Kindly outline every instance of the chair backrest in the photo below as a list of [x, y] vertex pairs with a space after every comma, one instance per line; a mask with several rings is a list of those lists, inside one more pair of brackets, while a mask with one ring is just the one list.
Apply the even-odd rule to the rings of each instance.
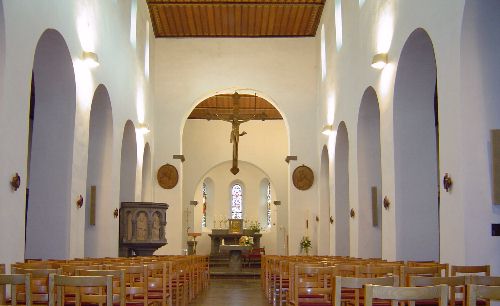
[[455, 276], [458, 274], [479, 274], [483, 273], [484, 276], [490, 276], [490, 267], [489, 265], [471, 266], [462, 266], [452, 265], [451, 268], [451, 276]]
[[79, 306], [83, 303], [88, 304], [95, 304], [111, 306], [113, 305], [112, 297], [113, 293], [112, 282], [112, 275], [102, 276], [71, 276], [50, 274], [49, 279], [49, 288], [50, 295], [49, 302], [49, 306], [65, 306], [65, 289], [68, 288], [74, 294], [75, 302], [75, 306]]
[[[373, 278], [369, 277], [347, 277], [337, 276], [335, 277], [334, 292], [334, 298], [335, 306], [341, 306], [342, 298], [342, 294], [341, 296], [342, 289], [362, 289], [364, 285], [368, 284], [386, 286], [398, 286], [399, 282], [399, 278], [396, 274], [395, 276], [381, 277], [377, 277]], [[356, 293], [355, 298], [354, 305], [357, 306], [359, 305], [359, 295]]]
[[124, 270], [76, 270], [76, 276], [105, 276], [110, 275], [113, 279], [113, 302], [115, 302], [115, 294], [117, 294], [120, 302], [120, 306], [125, 306], [125, 285], [126, 287], [125, 280], [125, 275]]
[[468, 284], [482, 285], [489, 286], [500, 286], [500, 276], [482, 276], [474, 275], [468, 277]]
[[18, 286], [24, 286], [26, 292], [24, 305], [29, 306], [32, 304], [31, 297], [31, 291], [30, 287], [31, 281], [31, 274], [0, 274], [0, 305], [7, 305], [6, 298], [7, 298], [6, 285], [11, 285], [11, 305], [17, 305]]
[[500, 300], [500, 286], [489, 286], [470, 284], [472, 285], [467, 285], [467, 291], [466, 295], [467, 297], [467, 301], [466, 306], [476, 306], [478, 299], [485, 299], [489, 301], [492, 300]]
[[125, 275], [125, 283], [127, 284], [125, 289], [126, 293], [126, 302], [135, 303], [144, 303], [144, 305], [147, 305], [148, 296], [147, 293], [148, 289], [147, 280], [147, 270], [145, 265], [141, 265], [131, 265], [109, 266], [108, 268], [111, 270], [123, 270]]
[[412, 276], [422, 276], [437, 277], [441, 276], [441, 270], [439, 266], [416, 266], [411, 267], [407, 266], [402, 266], [401, 268], [400, 281], [400, 285], [403, 286], [408, 286], [409, 284], [409, 277]]
[[391, 300], [391, 305], [396, 306], [399, 301], [414, 301], [421, 300], [438, 299], [439, 303], [439, 306], [446, 306], [448, 302], [448, 285], [439, 285], [427, 287], [405, 287], [383, 286], [373, 285], [367, 284], [365, 287], [365, 306], [373, 306], [373, 299], [380, 299]]

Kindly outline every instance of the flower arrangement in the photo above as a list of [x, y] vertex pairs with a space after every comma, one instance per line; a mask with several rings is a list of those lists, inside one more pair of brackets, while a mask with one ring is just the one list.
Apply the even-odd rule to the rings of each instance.
[[260, 232], [262, 228], [260, 222], [256, 221], [251, 221], [250, 224], [249, 229], [257, 233], [259, 233]]
[[309, 237], [307, 236], [303, 236], [300, 242], [301, 251], [305, 251], [306, 255], [307, 254], [309, 253], [309, 249], [312, 247], [312, 243]]
[[239, 245], [246, 246], [252, 246], [254, 244], [253, 237], [245, 236], [241, 236], [241, 238], [239, 240]]

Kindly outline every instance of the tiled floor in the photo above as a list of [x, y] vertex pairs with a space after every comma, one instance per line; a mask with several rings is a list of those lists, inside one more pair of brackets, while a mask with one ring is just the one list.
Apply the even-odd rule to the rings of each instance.
[[261, 288], [260, 279], [211, 279], [209, 288], [205, 291], [191, 303], [188, 305], [193, 306], [269, 306]]

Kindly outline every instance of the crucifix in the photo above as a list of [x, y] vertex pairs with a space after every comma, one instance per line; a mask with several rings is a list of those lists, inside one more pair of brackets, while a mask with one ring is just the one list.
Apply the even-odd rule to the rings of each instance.
[[[248, 134], [244, 131], [240, 133], [239, 129], [241, 124], [251, 120], [265, 120], [266, 116], [264, 113], [258, 114], [257, 115], [256, 110], [253, 115], [247, 114], [240, 114], [240, 96], [236, 91], [232, 96], [233, 101], [233, 105], [232, 112], [227, 114], [221, 114], [215, 113], [214, 115], [216, 119], [225, 121], [231, 123], [232, 127], [230, 135], [230, 142], [233, 146], [232, 167], [229, 171], [235, 175], [239, 172], [238, 163], [238, 151], [239, 137]], [[256, 109], [256, 102], [255, 103], [255, 111]], [[256, 101], [256, 95], [254, 100]], [[217, 108], [217, 101], [216, 106]]]

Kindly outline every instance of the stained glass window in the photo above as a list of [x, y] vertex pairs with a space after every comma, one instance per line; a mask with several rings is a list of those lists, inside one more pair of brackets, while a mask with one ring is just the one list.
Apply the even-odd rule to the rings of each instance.
[[268, 183], [267, 188], [266, 198], [267, 210], [267, 227], [271, 227], [271, 187], [270, 183]]
[[231, 218], [234, 219], [242, 219], [242, 189], [241, 185], [237, 184], [233, 185], [233, 186], [231, 190], [231, 200], [232, 198], [231, 205]]
[[207, 215], [206, 217], [207, 203], [207, 186], [205, 182], [204, 182], [202, 186], [202, 198], [203, 208], [202, 223], [202, 227], [206, 227]]

